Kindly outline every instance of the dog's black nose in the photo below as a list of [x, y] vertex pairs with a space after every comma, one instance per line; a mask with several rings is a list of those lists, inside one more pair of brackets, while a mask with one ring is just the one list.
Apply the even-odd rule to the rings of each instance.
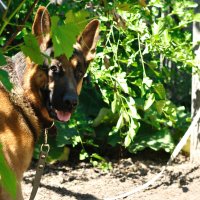
[[63, 103], [69, 107], [74, 108], [77, 106], [78, 102], [78, 96], [75, 94], [67, 94], [65, 95], [64, 96], [63, 101], [65, 102]]

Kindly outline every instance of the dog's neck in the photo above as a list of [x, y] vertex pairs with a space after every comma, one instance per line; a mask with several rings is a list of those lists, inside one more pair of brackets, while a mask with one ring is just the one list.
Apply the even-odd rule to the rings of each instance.
[[33, 135], [34, 141], [35, 142], [37, 141], [40, 135], [41, 129], [42, 127], [40, 123], [39, 124], [39, 119], [36, 115], [34, 110], [31, 105], [29, 101], [25, 98], [24, 97], [23, 93], [21, 89], [14, 89], [16, 90], [12, 90], [11, 94], [10, 92], [10, 98], [12, 103], [13, 101], [13, 105], [15, 108], [16, 109], [20, 111], [19, 113], [21, 113], [25, 122], [31, 131]]
[[37, 117], [40, 123], [41, 128], [43, 129], [51, 127], [51, 126], [53, 122], [53, 120], [51, 120], [45, 119], [47, 118], [43, 116], [40, 109], [36, 107], [33, 105], [31, 105], [32, 109], [34, 110], [35, 114]]
[[[54, 120], [46, 119], [41, 112], [41, 109], [36, 106], [28, 99], [25, 97], [27, 96], [22, 93], [24, 92], [22, 84], [23, 84], [23, 78], [27, 63], [26, 62], [26, 58], [25, 56], [21, 51], [14, 56], [13, 56], [11, 61], [10, 59], [11, 65], [9, 72], [10, 78], [14, 86], [13, 94], [14, 93], [18, 96], [23, 96], [23, 106], [25, 103], [26, 107], [31, 107], [32, 112], [33, 110], [33, 115], [37, 117], [39, 125], [42, 131], [43, 130], [50, 127], [53, 121]], [[57, 128], [53, 127], [49, 130], [50, 134], [55, 135], [56, 133], [56, 129]], [[38, 138], [40, 136], [37, 136], [37, 140]]]
[[52, 127], [53, 120], [47, 120], [42, 114], [40, 108], [37, 107], [32, 104], [29, 99], [26, 98], [26, 95], [24, 95], [23, 90], [20, 88], [16, 88], [10, 93], [11, 101], [13, 102], [15, 107], [23, 113], [27, 126], [29, 126], [29, 129], [31, 129], [33, 134], [34, 142], [35, 143], [37, 142], [41, 134], [44, 129], [51, 127], [48, 132], [52, 136], [56, 135], [56, 129], [55, 125], [53, 126]]

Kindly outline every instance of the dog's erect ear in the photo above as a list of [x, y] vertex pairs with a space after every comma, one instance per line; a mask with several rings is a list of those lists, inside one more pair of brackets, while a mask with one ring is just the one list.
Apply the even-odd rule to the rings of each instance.
[[41, 50], [45, 50], [50, 39], [51, 22], [49, 13], [48, 12], [46, 8], [42, 6], [40, 6], [37, 11], [32, 28], [32, 32], [37, 38], [39, 44], [41, 48]]
[[95, 55], [96, 47], [99, 36], [99, 21], [95, 19], [88, 23], [80, 36], [78, 37], [77, 42], [80, 45], [86, 59], [86, 61], [89, 61], [93, 59]]

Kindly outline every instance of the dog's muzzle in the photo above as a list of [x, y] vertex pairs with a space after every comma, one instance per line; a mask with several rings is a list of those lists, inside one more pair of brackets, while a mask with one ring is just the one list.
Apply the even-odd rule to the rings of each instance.
[[76, 108], [78, 103], [78, 97], [77, 95], [73, 95], [65, 94], [61, 101], [55, 103], [54, 101], [52, 104], [51, 99], [52, 98], [48, 98], [47, 104], [46, 106], [49, 113], [50, 117], [54, 119], [62, 122], [66, 122], [70, 120], [72, 114]]

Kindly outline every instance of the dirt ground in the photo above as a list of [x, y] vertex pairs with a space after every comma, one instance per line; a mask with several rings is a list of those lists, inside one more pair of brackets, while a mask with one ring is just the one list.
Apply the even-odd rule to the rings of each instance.
[[[121, 159], [117, 161], [113, 159], [112, 164], [113, 169], [108, 172], [104, 172], [97, 168], [93, 168], [90, 164], [81, 162], [82, 163], [74, 163], [70, 162], [51, 165], [46, 166], [44, 174], [42, 178], [40, 187], [36, 196], [35, 200], [59, 200], [63, 199], [70, 200], [92, 200], [103, 199], [121, 194], [129, 191], [138, 186], [143, 184], [155, 176], [167, 162], [168, 156], [159, 153], [148, 156], [147, 153], [141, 154], [140, 155], [132, 156], [128, 158]], [[173, 165], [168, 167], [163, 178], [155, 182], [155, 184], [146, 190], [138, 192], [131, 196], [124, 198], [126, 200], [200, 200], [200, 166], [190, 163], [188, 158], [180, 154]], [[31, 181], [32, 183], [35, 172], [34, 167], [25, 173], [23, 184], [24, 198], [28, 200], [32, 187]]]

